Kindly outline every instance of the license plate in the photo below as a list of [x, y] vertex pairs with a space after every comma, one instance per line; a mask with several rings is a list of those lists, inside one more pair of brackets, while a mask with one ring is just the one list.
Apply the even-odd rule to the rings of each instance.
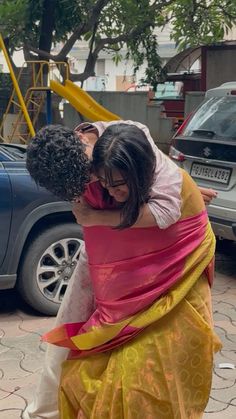
[[231, 169], [225, 168], [224, 167], [210, 166], [198, 163], [193, 163], [191, 169], [191, 173], [190, 173], [193, 178], [203, 179], [206, 180], [210, 180], [218, 183], [227, 184], [229, 183], [231, 173]]

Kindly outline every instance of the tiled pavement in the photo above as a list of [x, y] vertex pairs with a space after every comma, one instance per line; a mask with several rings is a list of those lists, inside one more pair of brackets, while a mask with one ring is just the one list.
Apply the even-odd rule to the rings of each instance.
[[[14, 291], [1, 291], [0, 296], [0, 419], [19, 419], [28, 402], [30, 401], [40, 374], [40, 369], [43, 362], [45, 347], [40, 341], [41, 334], [52, 326], [54, 319], [37, 316], [22, 305]], [[219, 364], [227, 362], [236, 366], [236, 262], [232, 259], [236, 253], [236, 248], [229, 248], [226, 255], [217, 252], [217, 275], [212, 293], [216, 331], [221, 338], [224, 346], [221, 352], [216, 356], [213, 382], [210, 400], [203, 419], [236, 419], [236, 369], [219, 369]]]

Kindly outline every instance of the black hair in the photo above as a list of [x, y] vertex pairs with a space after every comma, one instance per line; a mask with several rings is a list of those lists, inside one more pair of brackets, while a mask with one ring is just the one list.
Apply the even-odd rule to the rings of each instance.
[[30, 174], [37, 184], [44, 187], [63, 200], [72, 201], [83, 193], [87, 184], [90, 179], [90, 169], [91, 164], [85, 152], [85, 146], [78, 138], [74, 131], [61, 125], [49, 125], [39, 130], [28, 146], [27, 149], [26, 166]]
[[112, 184], [112, 170], [119, 170], [126, 182], [129, 189], [129, 196], [127, 200], [123, 205], [121, 211], [121, 222], [116, 228], [122, 229], [132, 226], [137, 220], [141, 206], [148, 201], [149, 197], [150, 188], [153, 182], [153, 178], [156, 162], [155, 154], [144, 132], [134, 125], [130, 125], [123, 123], [112, 125], [106, 129], [95, 145], [93, 152], [93, 160], [92, 167], [95, 174], [99, 176], [99, 170], [103, 169], [105, 173], [105, 179], [108, 184]]

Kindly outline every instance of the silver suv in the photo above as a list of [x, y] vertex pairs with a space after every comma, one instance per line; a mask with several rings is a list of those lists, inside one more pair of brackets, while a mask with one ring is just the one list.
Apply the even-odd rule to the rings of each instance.
[[236, 82], [229, 82], [206, 92], [205, 99], [195, 112], [188, 117], [174, 137], [173, 141], [169, 154], [172, 159], [189, 173], [197, 183], [200, 186], [212, 188], [218, 192], [218, 196], [208, 208], [208, 213], [216, 236], [226, 239], [232, 240], [236, 240]]

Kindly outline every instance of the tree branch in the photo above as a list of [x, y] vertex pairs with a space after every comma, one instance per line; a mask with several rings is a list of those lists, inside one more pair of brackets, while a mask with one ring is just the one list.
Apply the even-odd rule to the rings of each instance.
[[[130, 31], [130, 32], [120, 35], [115, 38], [111, 38], [111, 37], [101, 39], [98, 44], [99, 52], [107, 43], [108, 45], [122, 42], [126, 42], [139, 35], [146, 29], [151, 26], [155, 24], [155, 13], [163, 9], [163, 4], [161, 4], [158, 0], [153, 3], [151, 7], [150, 6], [151, 13], [150, 13], [153, 17], [152, 19], [144, 20], [142, 25], [137, 26]], [[174, 0], [170, 0], [165, 2], [165, 7], [172, 3], [173, 1]], [[102, 48], [100, 48], [100, 47], [100, 42], [102, 46]]]
[[95, 66], [98, 56], [99, 50], [98, 52], [94, 51], [89, 54], [83, 73], [77, 74], [79, 75], [71, 74], [70, 73], [70, 77], [72, 81], [77, 81], [84, 82], [87, 78], [95, 75]]
[[[41, 59], [51, 60], [56, 61], [60, 61], [57, 59], [58, 55], [55, 55], [40, 49], [39, 49], [27, 44], [25, 44], [25, 49], [29, 49], [27, 50], [33, 52], [36, 54], [41, 57]], [[34, 57], [35, 59], [35, 56]]]
[[129, 32], [113, 38], [110, 37], [99, 40], [96, 44], [94, 51], [89, 54], [85, 67], [84, 72], [76, 75], [71, 74], [70, 76], [73, 81], [79, 81], [83, 82], [85, 80], [89, 77], [94, 76], [94, 70], [97, 58], [99, 53], [105, 46], [122, 42], [126, 42], [134, 38], [144, 31], [146, 28], [150, 26], [151, 21], [147, 21], [143, 23], [142, 27], [138, 27], [134, 28]]
[[98, 0], [91, 12], [90, 16], [88, 17], [87, 22], [80, 23], [80, 25], [76, 28], [74, 32], [65, 44], [58, 55], [58, 57], [64, 57], [68, 55], [75, 43], [82, 35], [86, 33], [94, 27], [98, 20], [98, 17], [103, 9], [108, 4], [110, 0]]
[[75, 29], [73, 33], [66, 42], [59, 53], [56, 55], [51, 54], [46, 51], [34, 47], [30, 45], [28, 45], [29, 50], [33, 52], [41, 57], [41, 59], [50, 59], [56, 61], [65, 61], [66, 57], [69, 53], [73, 47], [75, 43], [82, 35], [86, 33], [94, 27], [98, 20], [100, 14], [104, 7], [108, 4], [110, 0], [98, 0], [91, 12], [91, 13], [86, 22], [81, 22]]
[[153, 23], [152, 21], [145, 21], [142, 26], [140, 26], [133, 28], [130, 32], [126, 33], [125, 33], [114, 38], [110, 37], [104, 38], [98, 41], [95, 50], [99, 52], [101, 50], [107, 45], [115, 44], [123, 42], [127, 42], [132, 39], [136, 38], [139, 35]]

